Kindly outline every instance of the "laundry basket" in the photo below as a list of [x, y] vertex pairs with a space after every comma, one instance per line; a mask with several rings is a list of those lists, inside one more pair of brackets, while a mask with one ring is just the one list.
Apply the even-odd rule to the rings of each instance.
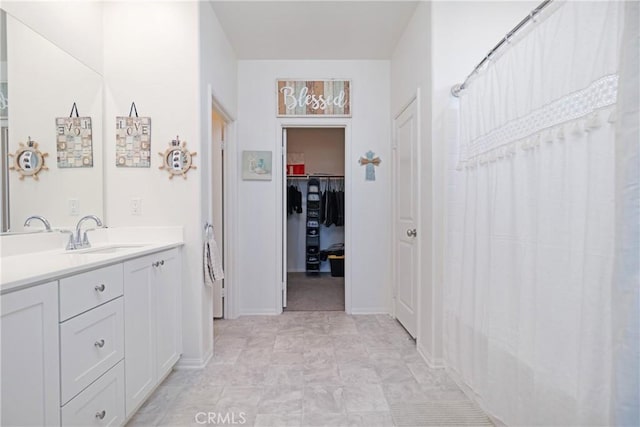
[[329, 255], [328, 258], [330, 262], [331, 276], [334, 277], [344, 277], [344, 265], [345, 255]]

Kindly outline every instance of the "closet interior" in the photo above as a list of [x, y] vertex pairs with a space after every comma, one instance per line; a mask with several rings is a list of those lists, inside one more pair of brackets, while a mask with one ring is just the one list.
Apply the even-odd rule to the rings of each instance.
[[286, 311], [307, 311], [344, 310], [344, 285], [345, 187], [344, 183], [345, 149], [344, 128], [287, 128], [287, 213], [287, 302]]

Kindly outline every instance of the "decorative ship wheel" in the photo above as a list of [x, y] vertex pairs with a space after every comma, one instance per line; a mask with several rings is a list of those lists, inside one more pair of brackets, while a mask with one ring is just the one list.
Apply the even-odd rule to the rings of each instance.
[[13, 159], [14, 164], [9, 167], [10, 170], [15, 170], [20, 174], [19, 179], [23, 180], [25, 176], [32, 177], [35, 181], [39, 180], [38, 173], [43, 170], [48, 170], [48, 168], [45, 164], [45, 159], [48, 155], [48, 153], [42, 153], [38, 148], [38, 143], [34, 141], [33, 142], [29, 136], [26, 146], [24, 143], [20, 143], [18, 149], [15, 154], [9, 154]]
[[186, 173], [191, 169], [198, 169], [193, 163], [193, 156], [197, 156], [197, 152], [189, 152], [186, 147], [186, 141], [180, 142], [178, 135], [175, 140], [172, 140], [168, 149], [163, 152], [158, 153], [163, 158], [163, 164], [158, 168], [166, 170], [169, 174], [169, 178], [172, 179], [176, 175], [182, 175], [185, 180], [187, 178]]

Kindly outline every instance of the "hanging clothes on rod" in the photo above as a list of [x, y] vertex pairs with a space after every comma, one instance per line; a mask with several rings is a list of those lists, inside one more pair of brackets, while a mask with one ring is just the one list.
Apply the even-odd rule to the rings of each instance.
[[321, 201], [321, 223], [328, 227], [332, 225], [339, 227], [344, 225], [344, 178], [328, 178], [326, 185], [325, 190], [322, 194]]
[[299, 188], [297, 179], [294, 181], [288, 180], [289, 184], [287, 194], [287, 212], [289, 216], [295, 213], [300, 214], [303, 212], [302, 205], [302, 193]]

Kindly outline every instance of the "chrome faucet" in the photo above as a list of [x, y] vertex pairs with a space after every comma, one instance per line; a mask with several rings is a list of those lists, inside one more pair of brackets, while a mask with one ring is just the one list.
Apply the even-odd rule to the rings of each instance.
[[46, 232], [50, 232], [52, 231], [50, 223], [45, 217], [38, 215], [32, 215], [27, 218], [24, 224], [25, 228], [26, 227], [30, 226], [31, 221], [35, 219], [40, 221], [44, 224]]
[[98, 227], [103, 227], [102, 221], [95, 215], [86, 215], [79, 220], [76, 226], [75, 235], [75, 240], [72, 246], [71, 242], [73, 238], [73, 235], [70, 236], [70, 240], [68, 246], [67, 244], [67, 249], [78, 249], [87, 248], [91, 247], [87, 234], [88, 230], [89, 231], [93, 229], [86, 229], [81, 238], [81, 227], [82, 223], [89, 219], [94, 220]]

